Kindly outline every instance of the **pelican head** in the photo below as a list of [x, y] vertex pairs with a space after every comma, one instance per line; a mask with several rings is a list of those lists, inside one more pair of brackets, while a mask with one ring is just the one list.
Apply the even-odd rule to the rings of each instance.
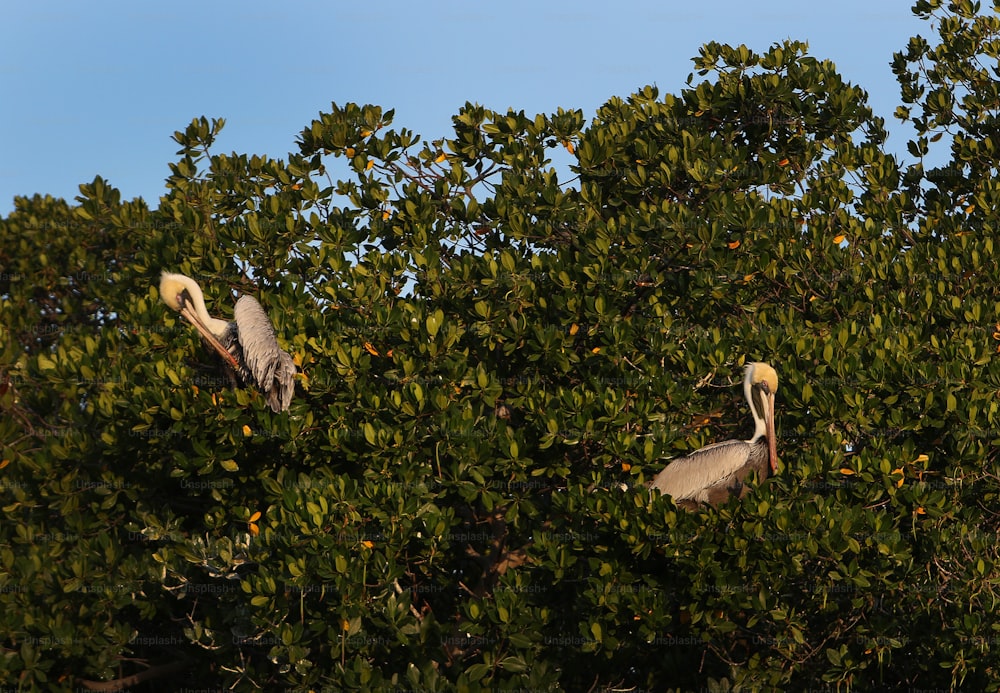
[[165, 272], [161, 273], [159, 289], [161, 300], [174, 310], [179, 312], [184, 302], [184, 292], [190, 293], [195, 292], [200, 296], [201, 290], [194, 281], [184, 275]]
[[193, 324], [203, 333], [207, 331], [216, 336], [222, 335], [228, 327], [229, 322], [209, 316], [201, 289], [193, 279], [181, 274], [162, 272], [159, 290], [161, 300], [171, 308], [179, 312]]
[[767, 363], [759, 362], [753, 362], [746, 366], [744, 381], [744, 392], [755, 421], [755, 429], [753, 440], [757, 440], [760, 436], [765, 436], [768, 444], [769, 461], [772, 472], [777, 472], [777, 458], [774, 413], [775, 396], [778, 388], [778, 379], [776, 371]]
[[238, 370], [240, 365], [229, 351], [219, 340], [230, 329], [227, 321], [211, 317], [207, 311], [203, 294], [197, 283], [191, 278], [181, 274], [162, 272], [159, 290], [161, 300], [172, 309], [179, 312], [185, 319], [195, 327], [205, 340], [224, 360]]

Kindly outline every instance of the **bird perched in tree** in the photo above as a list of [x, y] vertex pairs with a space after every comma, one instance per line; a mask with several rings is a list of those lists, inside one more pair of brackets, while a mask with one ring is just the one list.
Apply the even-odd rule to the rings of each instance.
[[199, 331], [205, 341], [219, 354], [235, 376], [244, 384], [257, 386], [274, 412], [288, 410], [294, 391], [294, 377], [296, 368], [292, 357], [279, 346], [271, 323], [257, 300], [247, 294], [239, 298], [234, 307], [234, 320], [230, 322], [209, 316], [201, 289], [193, 279], [181, 274], [163, 272], [160, 281], [160, 297], [169, 307], [177, 311]]
[[777, 459], [774, 416], [774, 405], [778, 382], [776, 371], [766, 363], [756, 362], [746, 365], [744, 380], [744, 392], [755, 422], [755, 432], [749, 440], [729, 440], [709, 445], [671, 462], [650, 482], [649, 486], [671, 496], [679, 507], [691, 509], [701, 504], [720, 505], [734, 495], [742, 497], [748, 492], [743, 482], [754, 471], [761, 481], [777, 469]]

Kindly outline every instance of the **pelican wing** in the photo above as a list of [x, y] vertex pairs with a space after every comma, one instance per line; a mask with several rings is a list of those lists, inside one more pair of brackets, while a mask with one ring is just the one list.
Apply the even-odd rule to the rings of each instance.
[[706, 446], [686, 456], [673, 461], [652, 479], [651, 487], [678, 500], [691, 499], [701, 502], [707, 502], [707, 490], [734, 475], [747, 464], [751, 457], [752, 447], [750, 442], [739, 440], [729, 440]]
[[234, 311], [234, 318], [244, 362], [248, 370], [265, 396], [273, 411], [278, 412], [288, 408], [294, 391], [295, 366], [291, 356], [280, 348], [272, 326], [266, 314], [255, 298], [244, 295], [237, 301]]
[[296, 367], [292, 358], [288, 353], [282, 350], [279, 355], [279, 363], [274, 375], [273, 386], [267, 394], [268, 402], [274, 412], [288, 410], [294, 391], [294, 378]]

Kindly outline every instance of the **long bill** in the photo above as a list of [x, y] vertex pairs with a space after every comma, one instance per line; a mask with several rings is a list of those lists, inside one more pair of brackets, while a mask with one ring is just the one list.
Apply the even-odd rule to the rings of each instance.
[[184, 302], [179, 312], [197, 329], [202, 336], [219, 354], [219, 355], [239, 373], [240, 365], [233, 355], [225, 348], [214, 334], [204, 325], [195, 312], [189, 305], [188, 302]]
[[774, 393], [769, 393], [764, 397], [765, 403], [765, 410], [764, 414], [766, 437], [768, 442], [769, 458], [772, 473], [777, 473], [777, 457], [775, 427], [774, 414]]

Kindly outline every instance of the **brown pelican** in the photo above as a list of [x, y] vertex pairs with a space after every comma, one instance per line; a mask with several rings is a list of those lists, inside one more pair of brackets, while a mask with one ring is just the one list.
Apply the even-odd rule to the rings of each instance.
[[247, 294], [239, 298], [234, 309], [234, 320], [230, 322], [209, 316], [201, 289], [195, 281], [185, 275], [162, 272], [159, 289], [161, 298], [168, 306], [177, 311], [200, 332], [205, 341], [218, 353], [244, 384], [254, 384], [264, 395], [272, 410], [278, 412], [288, 409], [294, 392], [294, 375], [296, 370], [293, 358], [278, 345], [272, 325], [257, 300]]
[[766, 363], [756, 362], [746, 365], [744, 380], [744, 392], [755, 422], [755, 432], [749, 440], [729, 440], [706, 446], [670, 463], [650, 483], [651, 487], [671, 496], [679, 507], [691, 509], [702, 503], [717, 505], [725, 502], [732, 495], [743, 497], [747, 491], [742, 482], [752, 472], [756, 472], [760, 481], [777, 470], [777, 459], [774, 420], [774, 400], [778, 383], [776, 371]]

